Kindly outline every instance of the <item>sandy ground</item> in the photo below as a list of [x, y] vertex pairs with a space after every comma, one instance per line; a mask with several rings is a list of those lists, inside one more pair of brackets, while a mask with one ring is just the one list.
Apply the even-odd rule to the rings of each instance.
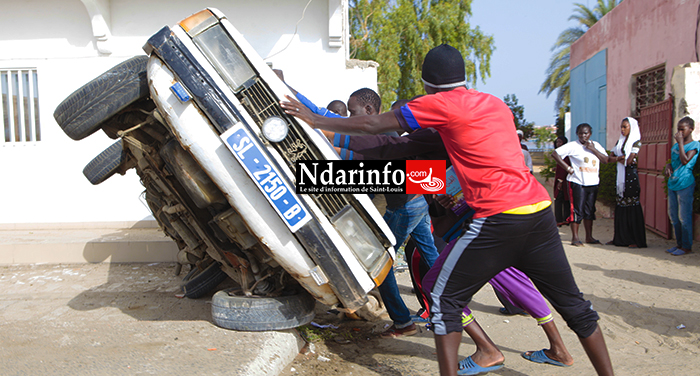
[[264, 332], [237, 332], [216, 327], [211, 320], [210, 296], [197, 299], [181, 299], [177, 297], [183, 275], [175, 276], [175, 263], [128, 264], [101, 263], [97, 264], [45, 264], [0, 266], [0, 376], [47, 375], [222, 375], [259, 376], [276, 374], [291, 361], [303, 345], [303, 340], [292, 330]]
[[[570, 232], [567, 226], [559, 229], [566, 252], [579, 287], [601, 317], [599, 324], [604, 334], [616, 373], [620, 375], [696, 375], [700, 374], [700, 297], [700, 256], [696, 253], [679, 257], [669, 255], [663, 251], [676, 243], [647, 231], [648, 249], [631, 249], [604, 245], [570, 246]], [[437, 375], [438, 371], [432, 331], [423, 330], [414, 336], [388, 340], [379, 338], [379, 333], [389, 325], [390, 321], [366, 322], [341, 319], [327, 312], [329, 308], [318, 304], [316, 324], [335, 324], [339, 329], [304, 329], [310, 344], [281, 375]], [[505, 366], [491, 375], [591, 375], [595, 373], [576, 336], [555, 312], [556, 323], [568, 348], [575, 360], [575, 365], [566, 368], [536, 364], [521, 358], [521, 352], [544, 348], [548, 345], [544, 333], [529, 316], [502, 316], [498, 311], [500, 305], [489, 285], [476, 294], [470, 306], [479, 322], [506, 356]], [[409, 276], [406, 272], [396, 275], [403, 297], [410, 309], [414, 311], [420, 307], [412, 294]], [[594, 236], [604, 243], [613, 238], [613, 219], [598, 218], [594, 226]], [[460, 357], [466, 357], [475, 350], [473, 342], [465, 335], [460, 348]]]
[[[175, 277], [173, 264], [84, 264], [62, 265], [2, 266], [0, 272], [0, 375], [120, 375], [124, 374], [253, 375], [274, 375], [281, 368], [281, 375], [437, 375], [437, 366], [433, 335], [424, 328], [415, 336], [386, 340], [378, 336], [390, 324], [387, 320], [372, 322], [345, 320], [327, 312], [329, 308], [317, 303], [316, 324], [338, 326], [325, 329], [309, 326], [298, 329], [310, 342], [291, 364], [285, 367], [298, 348], [294, 331], [248, 333], [223, 330], [211, 324], [209, 298], [190, 300], [175, 297], [182, 276]], [[601, 316], [601, 324], [617, 375], [700, 375], [700, 252], [678, 257], [664, 253], [675, 242], [647, 233], [649, 249], [631, 249], [600, 245], [576, 248], [569, 245], [569, 228], [561, 228], [560, 233], [578, 285]], [[531, 363], [520, 356], [522, 352], [547, 347], [546, 336], [530, 317], [500, 315], [498, 302], [490, 287], [485, 286], [470, 305], [480, 323], [505, 355], [505, 366], [492, 375], [593, 375], [594, 371], [575, 335], [555, 312], [557, 325], [575, 361], [572, 367], [565, 368]], [[604, 243], [613, 237], [613, 220], [601, 218], [595, 221], [594, 235]], [[404, 300], [413, 312], [420, 307], [412, 295], [408, 273], [397, 274]], [[461, 358], [474, 352], [473, 342], [465, 337], [460, 348]], [[270, 350], [294, 348], [287, 358]]]

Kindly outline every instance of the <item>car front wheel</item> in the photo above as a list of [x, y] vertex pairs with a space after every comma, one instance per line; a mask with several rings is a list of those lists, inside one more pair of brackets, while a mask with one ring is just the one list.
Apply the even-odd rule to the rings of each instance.
[[244, 296], [239, 288], [219, 291], [212, 297], [212, 317], [215, 324], [223, 328], [244, 331], [258, 331], [281, 330], [293, 328], [307, 324], [314, 318], [315, 299], [307, 292], [303, 290], [283, 296], [275, 297]]

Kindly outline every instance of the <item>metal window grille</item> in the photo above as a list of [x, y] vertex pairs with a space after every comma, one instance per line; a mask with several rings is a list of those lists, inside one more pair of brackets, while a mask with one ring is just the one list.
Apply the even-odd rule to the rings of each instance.
[[651, 105], [662, 102], [665, 98], [665, 67], [661, 66], [635, 76], [635, 116], [639, 116], [642, 109]]
[[5, 143], [32, 142], [41, 140], [37, 73], [36, 69], [0, 69], [0, 88], [2, 95], [0, 106], [0, 118], [3, 124], [4, 135], [2, 139]]

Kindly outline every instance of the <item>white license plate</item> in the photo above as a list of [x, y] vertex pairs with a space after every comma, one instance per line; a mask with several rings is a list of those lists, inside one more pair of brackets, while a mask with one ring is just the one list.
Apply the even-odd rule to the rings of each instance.
[[293, 233], [311, 219], [310, 215], [295, 194], [293, 189], [289, 187], [278, 170], [270, 161], [255, 138], [248, 131], [243, 124], [239, 123], [220, 136], [247, 172], [287, 226]]

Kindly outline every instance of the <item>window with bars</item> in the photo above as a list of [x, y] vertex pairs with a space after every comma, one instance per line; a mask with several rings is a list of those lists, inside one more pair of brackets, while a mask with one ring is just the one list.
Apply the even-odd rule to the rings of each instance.
[[665, 99], [665, 69], [664, 65], [636, 75], [634, 80], [635, 86], [634, 90], [635, 106], [635, 116], [639, 116], [642, 108], [661, 102]]
[[41, 140], [38, 93], [37, 73], [36, 69], [0, 69], [0, 87], [2, 94], [0, 106], [0, 118], [3, 122], [4, 136], [4, 143], [31, 142]]

